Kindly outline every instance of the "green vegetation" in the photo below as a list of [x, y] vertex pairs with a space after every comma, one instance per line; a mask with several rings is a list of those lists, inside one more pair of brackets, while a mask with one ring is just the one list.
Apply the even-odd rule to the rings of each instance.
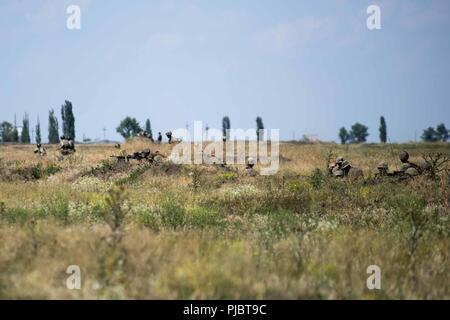
[[[0, 147], [5, 158], [0, 163], [0, 235], [2, 242], [0, 253], [0, 298], [183, 298], [232, 299], [236, 298], [399, 299], [450, 299], [450, 288], [448, 284], [450, 241], [450, 221], [449, 217], [450, 181], [447, 162], [443, 164], [437, 153], [449, 154], [448, 144], [386, 145], [382, 144], [342, 146], [334, 145], [304, 146], [284, 143], [281, 148], [282, 156], [291, 160], [283, 163], [276, 176], [245, 177], [241, 167], [227, 172], [218, 166], [186, 167], [169, 175], [166, 166], [156, 167], [134, 163], [119, 163], [99, 158], [94, 166], [86, 160], [89, 151], [103, 152], [101, 147], [79, 147], [77, 151], [82, 155], [71, 163], [57, 164], [48, 159], [42, 162], [19, 161], [22, 151], [16, 147]], [[394, 164], [389, 155], [403, 149], [409, 150], [413, 161], [418, 160], [421, 154], [433, 152], [429, 160], [438, 167], [434, 178], [425, 175], [406, 181], [376, 179], [370, 168], [382, 157]], [[334, 179], [324, 173], [323, 164], [330, 153], [335, 155], [344, 154], [355, 164], [360, 164], [365, 173], [364, 179], [356, 180]], [[72, 264], [80, 265], [82, 277], [82, 290], [68, 290], [65, 286], [65, 269]], [[382, 290], [368, 290], [366, 286], [368, 265], [379, 265], [382, 271]], [[24, 180], [28, 173], [14, 176], [10, 173], [19, 168], [30, 168], [32, 179]]]
[[120, 122], [120, 123], [116, 130], [117, 132], [123, 136], [123, 138], [127, 139], [136, 136], [141, 130], [139, 123], [135, 118], [127, 117]]

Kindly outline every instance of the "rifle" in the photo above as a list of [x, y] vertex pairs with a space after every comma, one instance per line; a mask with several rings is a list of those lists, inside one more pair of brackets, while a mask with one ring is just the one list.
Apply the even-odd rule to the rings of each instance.
[[119, 161], [123, 161], [128, 162], [130, 158], [131, 160], [132, 158], [132, 156], [126, 155], [120, 155], [118, 156], [112, 155], [109, 157], [115, 158]]

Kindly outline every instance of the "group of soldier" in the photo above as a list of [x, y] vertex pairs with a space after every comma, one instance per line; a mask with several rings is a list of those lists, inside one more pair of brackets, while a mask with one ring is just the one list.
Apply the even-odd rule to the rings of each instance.
[[[151, 142], [155, 142], [152, 136], [147, 133], [147, 131], [141, 130], [143, 131], [139, 132], [137, 136], [147, 138], [151, 140]], [[168, 143], [171, 144], [172, 142], [172, 133], [173, 132], [169, 131], [165, 133], [165, 134], [168, 140]], [[157, 143], [160, 144], [162, 143], [162, 139], [163, 139], [161, 132], [158, 132]]]
[[62, 156], [63, 155], [69, 155], [75, 153], [75, 147], [73, 139], [71, 137], [67, 137], [63, 135], [63, 136], [60, 137], [60, 145], [59, 150]]
[[[72, 154], [76, 151], [73, 139], [69, 137], [65, 137], [64, 135], [60, 137], [60, 146], [58, 149], [62, 157], [63, 156]], [[43, 147], [41, 143], [38, 143], [35, 148], [34, 153], [39, 155], [40, 156], [46, 156], [47, 152], [45, 148]]]
[[[397, 170], [390, 172], [388, 165], [385, 161], [380, 162], [377, 166], [377, 170], [376, 177], [398, 177], [401, 179], [405, 179], [413, 177], [420, 175], [426, 171], [429, 165], [424, 161], [423, 164], [419, 165], [409, 161], [409, 154], [406, 150], [399, 153], [399, 159], [402, 164], [399, 170]], [[335, 163], [328, 167], [329, 174], [335, 177], [346, 177], [350, 176], [357, 177], [363, 175], [362, 170], [351, 165], [348, 160], [344, 159], [342, 156], [336, 157]]]
[[[409, 154], [406, 150], [399, 153], [399, 159], [402, 164], [399, 170], [390, 172], [388, 165], [384, 160], [377, 165], [377, 170], [376, 177], [398, 177], [402, 179], [418, 176], [426, 172], [428, 166], [425, 161], [421, 166], [409, 161]], [[351, 163], [342, 156], [338, 156], [333, 164], [328, 167], [328, 171], [329, 175], [339, 178], [350, 177], [363, 177], [362, 170], [351, 165]], [[164, 157], [157, 151], [152, 153], [150, 149], [143, 150], [134, 152], [130, 155], [123, 152], [118, 156], [113, 156], [119, 161], [128, 161], [132, 159], [140, 161], [144, 160], [151, 163], [161, 161]], [[63, 136], [60, 139], [60, 145], [59, 149], [61, 156], [69, 155], [75, 153], [76, 149], [72, 138]], [[252, 157], [249, 157], [246, 162], [245, 173], [248, 176], [255, 176], [256, 174], [254, 167], [256, 163]], [[34, 151], [34, 153], [44, 157], [47, 153], [46, 149], [39, 142]], [[166, 132], [169, 144], [172, 142], [172, 132]], [[160, 131], [158, 134], [158, 143], [162, 143], [162, 136]], [[120, 149], [120, 144], [116, 144], [115, 148]]]
[[132, 159], [141, 162], [141, 161], [145, 161], [150, 163], [159, 162], [165, 157], [157, 151], [153, 152], [149, 149], [145, 149], [143, 150], [134, 152], [130, 154], [125, 153], [127, 152], [122, 152], [122, 154], [117, 156], [111, 156], [121, 162], [128, 162]]

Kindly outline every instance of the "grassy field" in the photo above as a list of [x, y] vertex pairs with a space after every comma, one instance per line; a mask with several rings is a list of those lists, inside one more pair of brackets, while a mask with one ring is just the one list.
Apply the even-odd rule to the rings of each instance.
[[[450, 299], [450, 218], [450, 182], [448, 174], [443, 172], [434, 180], [424, 176], [405, 181], [374, 179], [376, 164], [385, 159], [392, 170], [399, 168], [398, 152], [407, 149], [414, 161], [419, 161], [422, 154], [434, 152], [450, 153], [450, 144], [358, 145], [343, 146], [332, 144], [306, 145], [282, 142], [280, 169], [275, 176], [246, 177], [242, 166], [229, 171], [213, 166], [181, 166], [165, 163], [158, 165], [118, 163], [108, 156], [118, 153], [112, 145], [78, 145], [76, 154], [62, 161], [56, 160], [56, 147], [49, 146], [46, 158], [33, 154], [33, 146], [18, 145], [0, 146], [0, 298], [89, 299], [184, 299], [188, 298], [227, 299], [261, 298], [272, 299]], [[342, 155], [364, 171], [364, 179], [352, 181], [327, 177], [324, 173], [329, 154]], [[81, 270], [81, 290], [69, 290], [66, 286], [66, 267], [77, 264]], [[366, 285], [368, 265], [381, 267], [381, 290], [369, 290]], [[171, 147], [136, 140], [123, 145], [124, 150], [132, 151], [148, 147], [168, 155]]]

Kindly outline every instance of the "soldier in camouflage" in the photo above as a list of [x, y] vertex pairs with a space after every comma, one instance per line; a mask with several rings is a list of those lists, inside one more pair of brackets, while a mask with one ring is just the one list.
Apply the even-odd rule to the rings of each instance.
[[158, 132], [158, 139], [157, 139], [159, 144], [161, 144], [162, 140], [162, 136], [161, 132]]
[[399, 171], [407, 176], [408, 176], [412, 177], [420, 175], [422, 172], [422, 168], [416, 164], [409, 161], [409, 154], [407, 151], [403, 151], [399, 154], [399, 158], [402, 163], [402, 165]]
[[255, 159], [251, 157], [250, 156], [247, 160], [247, 164], [245, 170], [246, 175], [249, 176], [253, 177], [256, 176], [256, 172], [255, 172], [254, 168], [253, 168], [256, 163]]
[[44, 156], [48, 153], [46, 153], [46, 150], [39, 142], [36, 146], [36, 150], [35, 148], [34, 153], [40, 155], [40, 156]]
[[336, 177], [352, 177], [356, 178], [364, 176], [363, 175], [362, 170], [358, 168], [351, 166], [350, 162], [342, 157], [343, 156], [338, 156], [340, 157], [337, 157], [334, 164], [330, 167], [329, 168], [329, 173]]
[[378, 171], [376, 175], [376, 176], [380, 176], [380, 177], [384, 176], [388, 176], [389, 174], [389, 170], [388, 165], [384, 160], [377, 165], [377, 169]]
[[170, 131], [169, 130], [166, 134], [166, 135], [168, 139], [168, 143], [171, 144], [172, 140], [172, 132]]

